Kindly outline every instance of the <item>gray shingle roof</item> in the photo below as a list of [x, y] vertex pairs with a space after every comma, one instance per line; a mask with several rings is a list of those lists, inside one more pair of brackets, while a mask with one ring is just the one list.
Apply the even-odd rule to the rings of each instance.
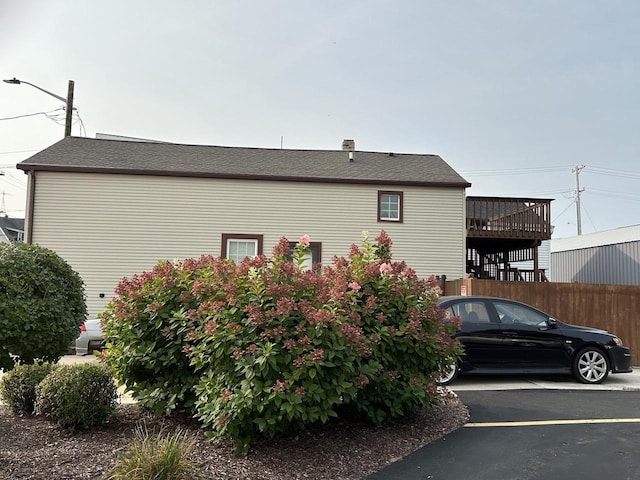
[[407, 154], [353, 151], [353, 162], [349, 162], [349, 152], [341, 150], [300, 150], [207, 146], [109, 140], [68, 137], [20, 163], [16, 166], [24, 171], [32, 170], [137, 174], [227, 178], [249, 178], [269, 180], [309, 181], [353, 183], [370, 183], [467, 187], [471, 185], [437, 155]]
[[0, 216], [0, 228], [4, 235], [0, 234], [0, 237], [4, 236], [10, 241], [18, 241], [18, 233], [24, 234], [24, 219], [14, 218], [10, 218], [6, 216]]

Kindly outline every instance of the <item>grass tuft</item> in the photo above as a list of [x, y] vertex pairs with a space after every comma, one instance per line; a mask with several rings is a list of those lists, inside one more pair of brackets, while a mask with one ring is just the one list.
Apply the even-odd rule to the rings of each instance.
[[109, 480], [185, 480], [195, 478], [195, 463], [187, 459], [194, 447], [195, 439], [186, 431], [180, 428], [174, 432], [167, 432], [161, 431], [156, 434], [150, 434], [145, 426], [139, 425], [136, 429], [136, 437], [125, 454], [120, 458], [105, 478]]

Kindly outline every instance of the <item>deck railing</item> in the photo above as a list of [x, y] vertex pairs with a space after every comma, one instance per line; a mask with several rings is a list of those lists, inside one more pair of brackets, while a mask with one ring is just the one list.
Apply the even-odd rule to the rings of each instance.
[[551, 239], [550, 199], [507, 198], [499, 197], [466, 197], [466, 210], [467, 236], [474, 237], [510, 238], [535, 239]]

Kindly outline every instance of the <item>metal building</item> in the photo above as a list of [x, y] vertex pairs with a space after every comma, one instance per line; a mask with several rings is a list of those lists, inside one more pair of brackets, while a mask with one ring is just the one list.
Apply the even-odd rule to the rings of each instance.
[[603, 284], [634, 285], [640, 285], [640, 224], [616, 229], [562, 239], [552, 239], [551, 244], [551, 268], [554, 282], [573, 282]]

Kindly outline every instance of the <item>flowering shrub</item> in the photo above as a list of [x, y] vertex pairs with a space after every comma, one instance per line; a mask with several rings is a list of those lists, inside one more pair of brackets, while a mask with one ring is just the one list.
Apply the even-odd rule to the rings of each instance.
[[119, 381], [124, 384], [139, 404], [158, 413], [169, 413], [174, 410], [185, 410], [193, 414], [195, 397], [194, 387], [199, 378], [185, 353], [188, 343], [187, 336], [202, 324], [197, 318], [189, 318], [186, 313], [196, 311], [199, 306], [193, 293], [204, 278], [213, 276], [221, 283], [217, 286], [223, 289], [226, 277], [234, 270], [233, 264], [209, 255], [180, 262], [161, 262], [150, 272], [123, 279], [116, 289], [117, 298], [112, 301], [101, 317], [107, 348], [102, 353], [103, 358], [112, 368]]
[[361, 413], [377, 424], [437, 399], [434, 378], [442, 363], [458, 353], [458, 344], [452, 338], [456, 323], [446, 323], [436, 304], [438, 291], [432, 280], [422, 280], [402, 262], [391, 262], [391, 240], [384, 231], [371, 243], [365, 233], [362, 247], [353, 246], [348, 258], [335, 258], [332, 265], [319, 270], [302, 269], [310, 239], [304, 235], [290, 253], [287, 239], [281, 239], [270, 258], [260, 256], [235, 265], [232, 261], [209, 257], [173, 263], [160, 263], [152, 272], [121, 282], [116, 297], [105, 313], [105, 334], [110, 347], [105, 357], [139, 402], [161, 413], [183, 407], [202, 422], [214, 439], [233, 438], [239, 451], [245, 451], [259, 434], [269, 435], [342, 414]]

